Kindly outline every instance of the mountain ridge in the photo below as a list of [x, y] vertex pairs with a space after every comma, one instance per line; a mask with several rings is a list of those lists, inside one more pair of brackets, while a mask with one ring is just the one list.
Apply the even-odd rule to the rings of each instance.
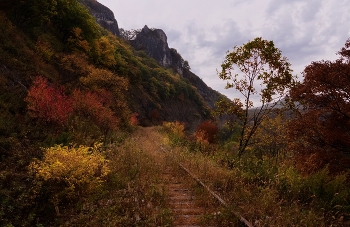
[[[206, 83], [190, 70], [190, 67], [188, 61], [184, 60], [177, 50], [169, 47], [166, 33], [162, 29], [156, 28], [151, 29], [146, 25], [141, 29], [135, 30], [136, 34], [132, 39], [127, 40], [136, 50], [143, 51], [149, 56], [154, 59], [163, 67], [172, 69], [181, 76], [192, 84], [203, 98], [206, 104], [213, 110], [216, 101], [220, 98], [225, 97], [225, 96], [209, 87]], [[110, 18], [111, 14], [95, 13], [98, 12], [112, 12], [109, 8], [93, 0], [78, 0], [88, 7], [90, 11], [95, 18], [99, 22], [100, 18]], [[103, 23], [99, 23], [104, 28], [112, 33], [115, 33], [112, 27]], [[116, 25], [118, 21], [114, 18]], [[105, 8], [105, 10], [101, 10], [101, 8]], [[120, 36], [120, 31], [117, 35]]]

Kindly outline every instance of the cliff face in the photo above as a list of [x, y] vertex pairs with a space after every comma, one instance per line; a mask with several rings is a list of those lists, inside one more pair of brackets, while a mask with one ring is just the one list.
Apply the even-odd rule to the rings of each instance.
[[[198, 90], [198, 92], [203, 98], [205, 102], [210, 108], [214, 108], [215, 102], [223, 95], [207, 86], [198, 76], [191, 72], [188, 64], [175, 49], [169, 47], [167, 41], [167, 36], [163, 30], [159, 29], [150, 29], [146, 24], [137, 34], [133, 40], [129, 40], [131, 45], [137, 50], [143, 50], [148, 55], [156, 60], [159, 64], [165, 68], [171, 68], [184, 78], [189, 80], [192, 85]], [[110, 9], [99, 3], [95, 0], [78, 0], [88, 8], [99, 24], [116, 35], [120, 36], [118, 25], [113, 13]]]
[[108, 8], [95, 0], [79, 0], [82, 4], [86, 6], [90, 12], [96, 19], [97, 23], [101, 25], [104, 28], [109, 31], [113, 34], [117, 36], [121, 36], [120, 35], [118, 24], [113, 12]]
[[153, 58], [162, 66], [166, 68], [172, 68], [175, 72], [179, 73], [182, 77], [188, 79], [193, 86], [196, 87], [199, 93], [203, 98], [206, 103], [210, 108], [214, 108], [215, 103], [222, 95], [218, 92], [212, 89], [205, 84], [198, 76], [191, 72], [188, 64], [175, 49], [169, 48], [167, 41], [167, 37], [163, 30], [159, 29], [155, 29], [151, 30], [145, 25], [143, 29], [137, 34], [135, 40], [130, 40], [131, 44], [135, 49], [140, 50], [144, 50], [147, 54]]
[[139, 50], [144, 50], [147, 54], [153, 58], [162, 66], [167, 68], [171, 66], [172, 62], [172, 58], [171, 56], [170, 49], [167, 42], [167, 37], [163, 30], [159, 29], [152, 30], [147, 27], [147, 25], [145, 25], [141, 32], [137, 35], [135, 39], [130, 41], [132, 46], [136, 49]]

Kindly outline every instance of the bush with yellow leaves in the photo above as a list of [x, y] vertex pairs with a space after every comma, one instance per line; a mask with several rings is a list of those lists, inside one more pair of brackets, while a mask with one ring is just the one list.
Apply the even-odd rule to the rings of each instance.
[[72, 147], [57, 145], [44, 150], [44, 156], [42, 160], [34, 160], [30, 165], [30, 170], [35, 176], [37, 180], [43, 183], [43, 188], [50, 193], [50, 202], [52, 202], [55, 207], [57, 215], [59, 213], [58, 206], [62, 201], [69, 202], [67, 203], [86, 197], [97, 190], [102, 184], [109, 171], [108, 162], [100, 152], [101, 144], [97, 144], [92, 147], [82, 146], [76, 147]]
[[164, 122], [163, 124], [164, 128], [168, 135], [170, 141], [172, 145], [183, 145], [187, 142], [186, 138], [185, 129], [185, 124], [181, 122], [175, 121], [177, 122]]

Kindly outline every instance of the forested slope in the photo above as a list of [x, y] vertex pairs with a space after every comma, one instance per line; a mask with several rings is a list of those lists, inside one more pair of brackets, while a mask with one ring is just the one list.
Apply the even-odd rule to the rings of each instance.
[[43, 157], [45, 148], [51, 147], [57, 144], [75, 146], [90, 146], [99, 141], [105, 144], [118, 140], [116, 133], [128, 131], [133, 124], [150, 125], [159, 124], [163, 121], [178, 121], [187, 122], [189, 127], [211, 117], [210, 110], [195, 87], [172, 69], [165, 69], [142, 51], [136, 51], [127, 42], [115, 36], [100, 26], [86, 8], [76, 0], [35, 1], [0, 1], [0, 155], [1, 182], [0, 195], [0, 219], [2, 224], [11, 223], [15, 225], [32, 225], [38, 217], [51, 217], [50, 211], [37, 201], [49, 203], [45, 186], [38, 190], [37, 183], [29, 172], [29, 165], [34, 159]]

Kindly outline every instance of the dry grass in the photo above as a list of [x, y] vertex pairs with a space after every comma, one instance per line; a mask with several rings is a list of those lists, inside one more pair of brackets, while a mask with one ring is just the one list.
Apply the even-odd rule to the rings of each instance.
[[[328, 175], [327, 171], [320, 172], [309, 176], [301, 176], [288, 159], [280, 160], [277, 163], [275, 158], [265, 157], [258, 158], [251, 154], [239, 159], [233, 155], [216, 150], [201, 152], [196, 152], [201, 149], [193, 149], [193, 143], [189, 148], [185, 142], [180, 140], [178, 135], [174, 135], [172, 131], [169, 136], [171, 144], [175, 144], [171, 150], [174, 159], [181, 163], [202, 181], [223, 198], [229, 204], [230, 209], [222, 211], [221, 215], [210, 215], [207, 220], [215, 220], [222, 226], [236, 226], [232, 223], [238, 224], [232, 218], [232, 210], [236, 211], [248, 220], [255, 226], [348, 226], [350, 222], [350, 210], [348, 205], [350, 190], [346, 185], [344, 175], [334, 178]], [[227, 159], [230, 161], [229, 166], [222, 162]]]
[[[173, 217], [167, 202], [166, 184], [170, 182], [160, 173], [169, 172], [175, 177], [184, 178], [186, 174], [177, 163], [181, 163], [229, 204], [229, 208], [224, 208], [197, 183], [187, 177], [187, 184], [191, 186], [198, 200], [198, 204], [209, 212], [202, 217], [202, 226], [244, 226], [237, 219], [233, 211], [237, 212], [255, 226], [347, 226], [349, 217], [344, 206], [337, 206], [338, 202], [333, 202], [329, 205], [322, 208], [319, 195], [306, 194], [307, 190], [324, 180], [327, 173], [321, 173], [313, 178], [303, 178], [294, 171], [287, 161], [278, 165], [273, 165], [274, 161], [267, 158], [262, 161], [254, 158], [231, 161], [235, 164], [232, 169], [221, 163], [222, 157], [217, 151], [208, 153], [194, 152], [185, 146], [172, 144], [171, 140], [164, 134], [160, 133], [160, 128], [151, 127], [149, 128], [139, 128], [129, 137], [118, 145], [114, 145], [106, 154], [110, 162], [111, 173], [104, 189], [92, 199], [81, 204], [81, 213], [76, 215], [64, 224], [64, 226], [72, 226], [87, 222], [86, 226], [172, 226]], [[327, 187], [334, 186], [330, 190], [343, 192], [335, 198], [348, 198], [340, 177], [337, 182], [330, 181]]]
[[170, 226], [172, 221], [170, 212], [166, 205], [164, 189], [161, 184], [162, 181], [159, 175], [163, 168], [162, 159], [157, 159], [154, 152], [158, 149], [160, 138], [151, 131], [147, 132], [140, 128], [129, 137], [119, 144], [111, 146], [106, 153], [106, 156], [109, 161], [110, 174], [106, 183], [101, 190], [89, 199], [78, 204], [80, 212], [79, 213], [62, 218], [61, 225], [64, 226], [163, 226]]

